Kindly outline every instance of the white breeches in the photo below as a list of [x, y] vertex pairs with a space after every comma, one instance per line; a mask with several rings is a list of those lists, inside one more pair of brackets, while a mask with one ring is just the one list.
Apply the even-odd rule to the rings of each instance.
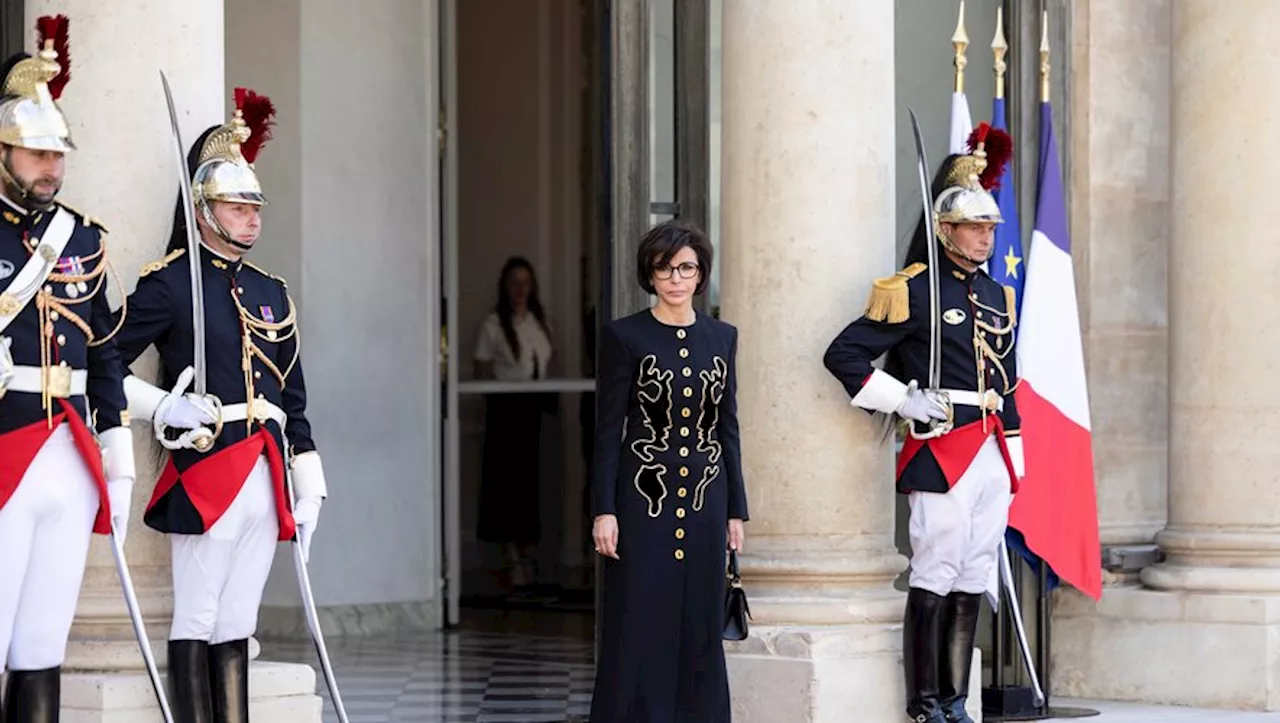
[[169, 640], [200, 640], [215, 644], [249, 638], [256, 629], [259, 607], [276, 548], [279, 526], [268, 462], [265, 456], [259, 458], [233, 502], [213, 526], [204, 535], [172, 535], [172, 563], [174, 590], [174, 614]]
[[0, 511], [0, 670], [35, 671], [61, 666], [82, 583], [94, 520], [100, 504], [100, 495], [73, 439], [68, 425], [61, 423], [38, 452], [7, 504]]
[[986, 440], [966, 471], [948, 493], [913, 492], [909, 494], [910, 521], [909, 534], [912, 551], [910, 585], [944, 597], [954, 591], [976, 594], [985, 592], [998, 558], [999, 544], [1006, 530], [1011, 497], [1009, 472], [996, 440], [993, 435]]

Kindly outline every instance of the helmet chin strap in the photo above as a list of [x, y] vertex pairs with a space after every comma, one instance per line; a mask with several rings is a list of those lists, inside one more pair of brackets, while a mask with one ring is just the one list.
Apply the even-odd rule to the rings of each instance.
[[204, 202], [199, 205], [202, 216], [207, 224], [228, 244], [242, 251], [247, 252], [252, 250], [252, 245], [243, 243], [236, 240], [223, 228], [214, 215], [209, 205]]
[[973, 258], [963, 251], [957, 246], [945, 235], [940, 233], [939, 238], [944, 248], [972, 264], [976, 266], [980, 266], [986, 261], [980, 261]]
[[47, 203], [39, 203], [32, 196], [30, 190], [23, 185], [10, 168], [10, 161], [11, 151], [9, 146], [4, 146], [3, 159], [0, 159], [0, 191], [11, 201], [24, 208], [29, 212], [45, 211], [52, 207], [53, 203], [52, 199]]

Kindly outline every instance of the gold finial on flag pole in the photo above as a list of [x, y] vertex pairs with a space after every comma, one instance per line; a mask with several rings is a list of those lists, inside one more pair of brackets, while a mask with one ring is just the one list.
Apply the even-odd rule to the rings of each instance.
[[1003, 8], [998, 5], [997, 10], [996, 32], [991, 46], [994, 57], [994, 71], [996, 79], [995, 94], [995, 99], [1003, 99], [1005, 95], [1005, 76], [1007, 65], [1004, 59], [1009, 47], [1003, 29]]
[[1040, 60], [1041, 98], [1042, 102], [1050, 102], [1050, 65], [1049, 61], [1050, 53], [1047, 32], [1048, 27], [1047, 10], [1044, 10], [1042, 17], [1042, 36], [1039, 50]]
[[964, 53], [969, 43], [969, 39], [964, 27], [964, 0], [961, 0], [956, 30], [951, 40], [955, 53], [954, 63], [955, 69], [955, 93], [964, 93], [964, 70], [967, 63]]

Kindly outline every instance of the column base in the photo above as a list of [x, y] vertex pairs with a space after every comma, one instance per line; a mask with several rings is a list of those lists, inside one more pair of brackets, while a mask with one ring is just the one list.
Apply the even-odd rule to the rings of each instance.
[[1134, 585], [1106, 589], [1099, 604], [1073, 590], [1061, 590], [1055, 594], [1053, 622], [1052, 692], [1056, 696], [1248, 711], [1280, 711], [1280, 631], [1280, 595], [1153, 591]]
[[[62, 706], [61, 719], [63, 723], [163, 723], [148, 674], [144, 670], [109, 673], [81, 672], [65, 672], [62, 682]], [[250, 713], [252, 719], [266, 721], [289, 721], [293, 723], [321, 723], [323, 701], [316, 693], [316, 672], [308, 665], [267, 662], [253, 662], [250, 666]]]
[[[898, 596], [898, 621], [832, 625], [753, 625], [748, 639], [739, 643], [725, 643], [733, 718], [737, 723], [846, 723], [851, 720], [884, 721], [905, 720], [905, 701], [902, 662], [901, 596]], [[975, 648], [967, 708], [972, 719], [981, 723], [982, 654]]]

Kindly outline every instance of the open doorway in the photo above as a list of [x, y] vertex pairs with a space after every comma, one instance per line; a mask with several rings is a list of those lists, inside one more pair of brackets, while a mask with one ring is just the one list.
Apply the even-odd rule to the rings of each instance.
[[446, 254], [454, 279], [448, 284], [449, 383], [456, 402], [452, 433], [457, 501], [453, 536], [457, 606], [448, 617], [453, 625], [474, 629], [591, 634], [594, 616], [594, 567], [587, 496], [594, 410], [593, 358], [604, 246], [598, 190], [603, 186], [603, 80], [598, 4], [589, 0], [493, 0], [450, 3], [451, 78], [450, 158], [446, 197]]

